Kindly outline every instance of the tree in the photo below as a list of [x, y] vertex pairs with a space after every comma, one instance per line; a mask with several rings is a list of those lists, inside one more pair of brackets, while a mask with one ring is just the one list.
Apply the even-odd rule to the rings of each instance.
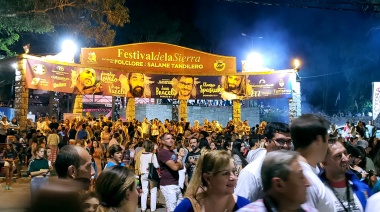
[[11, 48], [20, 38], [21, 33], [35, 33], [40, 34], [54, 31], [54, 35], [63, 33], [71, 36], [76, 39], [80, 38], [88, 45], [107, 46], [112, 45], [116, 32], [112, 27], [122, 27], [129, 22], [129, 12], [128, 8], [124, 6], [125, 0], [20, 0], [14, 1], [4, 0], [0, 0], [0, 14], [1, 19], [0, 28], [0, 50], [4, 51], [9, 56], [15, 55]]

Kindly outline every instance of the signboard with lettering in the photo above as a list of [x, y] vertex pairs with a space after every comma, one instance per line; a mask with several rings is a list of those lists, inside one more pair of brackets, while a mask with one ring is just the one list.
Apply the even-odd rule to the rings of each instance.
[[292, 98], [292, 83], [290, 77], [290, 73], [284, 72], [279, 72], [277, 73], [268, 74], [260, 75], [248, 75], [248, 79], [253, 91], [253, 97], [256, 98]]
[[11, 119], [15, 118], [15, 112], [14, 108], [4, 107], [0, 107], [0, 119], [4, 117], [4, 116], [7, 117], [8, 120], [11, 121]]
[[227, 100], [238, 99], [261, 98], [291, 98], [292, 92], [291, 88], [292, 84], [289, 79], [289, 75], [294, 73], [285, 72], [262, 75], [224, 75], [214, 76], [180, 75], [169, 75], [138, 73], [123, 71], [114, 71], [103, 69], [88, 68], [73, 64], [72, 66], [46, 62], [40, 60], [28, 59], [26, 71], [26, 87], [30, 89], [35, 89], [89, 95], [118, 96], [133, 98], [165, 98], [182, 99], [186, 100], [191, 99], [223, 99]]
[[372, 102], [373, 108], [372, 112], [373, 116], [373, 120], [376, 120], [378, 116], [380, 113], [380, 82], [373, 82], [372, 84], [373, 88], [372, 97]]
[[102, 67], [113, 68], [144, 73], [159, 73], [182, 74], [191, 73], [201, 75], [211, 75], [232, 74], [236, 74], [236, 58], [212, 54], [170, 44], [155, 42], [148, 42], [146, 43], [140, 43], [117, 46], [98, 48], [82, 48], [81, 53], [81, 64]]

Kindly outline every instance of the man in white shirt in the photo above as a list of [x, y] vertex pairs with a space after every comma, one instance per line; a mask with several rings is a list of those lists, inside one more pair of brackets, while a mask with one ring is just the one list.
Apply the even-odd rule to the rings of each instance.
[[283, 149], [289, 150], [291, 146], [290, 132], [288, 124], [277, 122], [269, 122], [265, 128], [264, 137], [266, 149], [260, 148], [261, 153], [258, 152], [258, 157], [252, 162], [242, 169], [239, 175], [237, 185], [235, 189], [235, 194], [246, 198], [253, 202], [263, 197], [263, 188], [261, 178], [261, 168], [267, 152]]
[[260, 142], [260, 140], [258, 136], [255, 137], [251, 138], [250, 137], [249, 142], [250, 150], [247, 155], [246, 159], [248, 163], [250, 163], [256, 159], [260, 154], [258, 153], [262, 153], [261, 148], [259, 148]]
[[249, 204], [238, 210], [238, 212], [248, 212], [289, 211], [301, 211], [316, 212], [317, 210], [304, 203], [307, 201], [306, 189], [309, 185], [308, 181], [304, 176], [302, 169], [298, 161], [298, 153], [293, 151], [277, 150], [279, 151], [274, 151], [267, 154], [262, 166], [261, 173], [263, 183], [263, 187], [265, 194], [264, 198]]
[[377, 193], [373, 195], [367, 200], [367, 204], [365, 210], [367, 212], [378, 212], [380, 207], [380, 192]]
[[291, 131], [291, 137], [295, 150], [300, 153], [299, 161], [305, 176], [309, 181], [310, 185], [307, 190], [308, 196], [308, 203], [319, 211], [327, 212], [334, 211], [333, 202], [326, 194], [326, 187], [318, 177], [319, 171], [317, 164], [324, 161], [328, 147], [328, 136], [329, 122], [318, 116], [311, 114], [305, 114], [291, 121], [290, 133]]

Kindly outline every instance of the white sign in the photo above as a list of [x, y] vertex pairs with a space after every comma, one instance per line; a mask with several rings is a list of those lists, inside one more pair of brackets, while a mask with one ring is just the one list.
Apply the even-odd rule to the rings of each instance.
[[83, 114], [77, 113], [65, 113], [63, 114], [63, 118], [64, 120], [68, 119], [71, 123], [71, 120], [76, 119], [78, 120], [76, 121], [79, 121], [82, 115]]
[[375, 120], [379, 114], [380, 112], [380, 82], [373, 82], [373, 95], [372, 99], [373, 111], [373, 120]]

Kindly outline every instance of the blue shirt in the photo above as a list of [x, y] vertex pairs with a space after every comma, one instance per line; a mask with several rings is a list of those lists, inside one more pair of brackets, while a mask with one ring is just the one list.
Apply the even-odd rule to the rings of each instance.
[[104, 168], [108, 168], [114, 166], [124, 166], [125, 168], [125, 164], [124, 163], [116, 164], [112, 161], [109, 161]]
[[[175, 208], [174, 212], [194, 212], [192, 205], [189, 199], [188, 198], [184, 198], [182, 202]], [[237, 211], [238, 210], [246, 205], [247, 205], [251, 202], [249, 200], [243, 197], [239, 196], [237, 196], [237, 200], [234, 207], [233, 211]]]
[[374, 194], [380, 191], [380, 179], [378, 179], [378, 180], [372, 189], [373, 194]]
[[84, 139], [88, 139], [86, 130], [84, 129], [80, 130], [79, 130], [77, 135], [77, 139], [79, 140]]

